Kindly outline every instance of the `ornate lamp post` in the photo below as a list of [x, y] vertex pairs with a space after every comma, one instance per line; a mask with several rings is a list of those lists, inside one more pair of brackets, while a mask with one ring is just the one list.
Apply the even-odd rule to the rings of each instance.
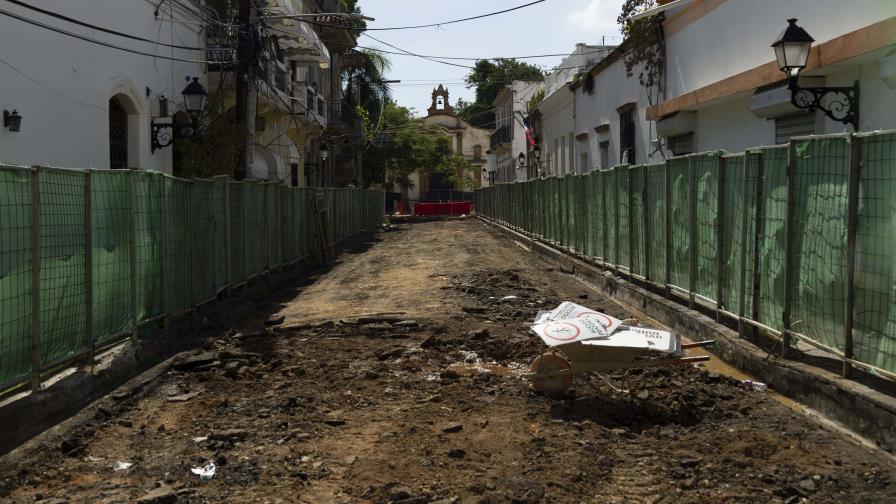
[[819, 109], [832, 119], [847, 124], [851, 124], [857, 132], [859, 125], [859, 84], [856, 80], [852, 87], [799, 87], [798, 82], [799, 73], [806, 67], [812, 44], [814, 40], [804, 29], [796, 24], [797, 19], [793, 18], [788, 20], [789, 25], [771, 46], [774, 49], [779, 68], [788, 76], [788, 87], [791, 92], [791, 102], [795, 107], [812, 111]]

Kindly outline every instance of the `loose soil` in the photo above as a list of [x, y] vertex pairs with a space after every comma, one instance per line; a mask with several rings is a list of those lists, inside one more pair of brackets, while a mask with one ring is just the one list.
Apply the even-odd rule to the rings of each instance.
[[[99, 402], [95, 415], [66, 426], [65, 432], [0, 459], [0, 500], [7, 502], [283, 502], [521, 503], [552, 502], [892, 502], [896, 472], [885, 454], [860, 445], [728, 377], [694, 366], [613, 373], [605, 381], [595, 376], [576, 376], [573, 390], [558, 398], [535, 393], [520, 375], [544, 347], [526, 328], [536, 313], [569, 299], [626, 320], [636, 315], [470, 219], [402, 225], [345, 255], [332, 270], [289, 296], [284, 322], [264, 328], [262, 316], [221, 328], [198, 350], [178, 357], [171, 371], [136, 395], [112, 394]], [[190, 470], [215, 463], [215, 476], [204, 481]], [[133, 465], [115, 471], [118, 461]]]

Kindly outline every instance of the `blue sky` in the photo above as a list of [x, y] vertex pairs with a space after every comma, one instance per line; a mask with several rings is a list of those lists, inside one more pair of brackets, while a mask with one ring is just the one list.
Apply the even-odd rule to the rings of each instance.
[[[370, 31], [369, 35], [408, 51], [426, 55], [469, 57], [487, 57], [570, 53], [578, 42], [599, 44], [602, 36], [606, 36], [606, 44], [618, 44], [621, 40], [616, 20], [623, 0], [547, 0], [542, 3], [512, 12], [482, 19], [438, 27], [410, 30]], [[359, 4], [365, 14], [377, 19], [367, 25], [372, 28], [427, 24], [473, 16], [526, 4], [533, 0], [361, 0]], [[469, 70], [441, 64], [410, 56], [389, 55], [392, 62], [389, 78], [402, 80], [401, 84], [393, 85], [394, 97], [399, 104], [423, 111], [430, 105], [432, 89], [441, 82], [448, 86], [452, 105], [460, 98], [472, 100], [473, 90], [467, 90], [462, 81]], [[562, 57], [526, 59], [547, 69], [558, 64]], [[374, 47], [392, 51], [393, 49], [362, 35], [358, 41], [359, 46]], [[472, 65], [472, 61], [451, 61], [458, 64]]]

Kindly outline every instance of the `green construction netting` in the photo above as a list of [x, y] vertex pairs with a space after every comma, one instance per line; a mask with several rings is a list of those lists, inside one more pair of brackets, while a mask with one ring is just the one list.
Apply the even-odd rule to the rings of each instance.
[[666, 279], [666, 215], [665, 166], [660, 164], [653, 164], [644, 166], [644, 206], [643, 211], [647, 216], [646, 222], [645, 251], [646, 256], [645, 266], [648, 280], [665, 283]]
[[[20, 382], [32, 372], [32, 361], [40, 362], [41, 371], [85, 352], [90, 344], [99, 345], [133, 331], [136, 322], [179, 313], [215, 296], [218, 290], [283, 262], [306, 256], [312, 249], [311, 203], [316, 189], [294, 189], [272, 184], [233, 182], [222, 176], [212, 181], [179, 179], [152, 172], [40, 169], [1, 166], [0, 171], [0, 388]], [[330, 217], [327, 224], [341, 239], [381, 223], [384, 201], [382, 192], [351, 189], [324, 190]], [[38, 240], [39, 326], [32, 331], [32, 238]], [[37, 237], [32, 237], [32, 213], [39, 215]]]
[[164, 314], [160, 267], [162, 256], [161, 200], [164, 189], [164, 179], [159, 173], [135, 172], [136, 207], [136, 225], [138, 309], [139, 320], [147, 320]]
[[761, 211], [757, 221], [759, 245], [759, 263], [758, 322], [773, 328], [781, 327], [784, 304], [784, 283], [785, 227], [787, 200], [786, 175], [788, 156], [788, 146], [761, 149], [762, 196], [760, 201]]
[[644, 276], [645, 272], [645, 253], [644, 234], [645, 228], [644, 215], [644, 166], [636, 166], [628, 169], [628, 183], [629, 219], [630, 267], [633, 274]]
[[854, 355], [856, 359], [890, 371], [896, 371], [896, 197], [896, 169], [896, 132], [879, 134], [860, 135], [862, 165], [858, 217], [855, 295]]
[[788, 267], [792, 268], [791, 329], [829, 347], [842, 350], [844, 341], [843, 327], [846, 271], [847, 213], [850, 144], [847, 137], [794, 140], [795, 172], [790, 224], [793, 228]]
[[132, 204], [131, 185], [136, 186], [136, 177], [125, 171], [91, 171], [91, 210], [93, 323], [95, 340], [101, 343], [132, 328], [134, 317], [132, 306], [131, 289], [132, 285], [131, 266], [132, 220], [137, 218], [136, 209]]
[[43, 366], [70, 356], [84, 348], [86, 323], [85, 283], [84, 172], [69, 170], [48, 170], [39, 173], [40, 200], [40, 361]]
[[682, 289], [688, 290], [690, 286], [691, 241], [693, 228], [690, 212], [691, 179], [690, 174], [690, 156], [686, 157], [670, 159], [667, 164], [667, 183], [671, 186], [666, 190], [671, 199], [669, 203], [670, 213], [668, 234], [671, 242], [668, 246], [670, 271], [668, 276], [671, 284]]
[[721, 244], [722, 267], [724, 274], [719, 280], [721, 284], [721, 294], [720, 305], [726, 310], [740, 316], [751, 315], [751, 310], [754, 248], [756, 181], [755, 173], [750, 173], [751, 168], [747, 162], [747, 154], [723, 155], [724, 171], [723, 198], [722, 207], [723, 216]]
[[714, 300], [718, 297], [716, 289], [718, 274], [717, 258], [718, 254], [718, 237], [717, 233], [718, 225], [718, 176], [720, 153], [716, 152], [696, 155], [690, 157], [691, 163], [692, 179], [697, 186], [692, 198], [696, 198], [694, 216], [696, 220], [696, 244], [694, 255], [696, 272], [695, 285], [696, 293], [708, 299]]
[[31, 369], [32, 267], [32, 238], [31, 173], [29, 169], [0, 167], [0, 387], [25, 377]]
[[192, 182], [180, 179], [165, 178], [165, 204], [164, 213], [165, 223], [164, 236], [166, 253], [165, 262], [165, 307], [167, 313], [179, 313], [192, 306], [194, 293], [191, 284], [193, 276], [193, 264], [191, 241], [191, 210], [190, 197]]

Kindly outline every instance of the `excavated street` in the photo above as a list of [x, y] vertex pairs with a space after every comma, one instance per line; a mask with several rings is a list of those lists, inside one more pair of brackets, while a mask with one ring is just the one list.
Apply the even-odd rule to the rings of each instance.
[[[577, 377], [569, 394], [554, 398], [535, 393], [520, 376], [543, 346], [526, 328], [536, 312], [569, 299], [623, 319], [640, 317], [471, 219], [401, 225], [397, 231], [380, 233], [367, 244], [343, 255], [338, 265], [306, 286], [296, 287], [252, 307], [258, 314], [280, 313], [286, 316], [282, 324], [264, 330], [265, 315], [210, 324], [203, 347], [177, 357], [171, 369], [135, 394], [111, 393], [74, 420], [0, 460], [0, 500], [7, 502], [405, 502], [892, 502], [896, 472], [889, 456], [835, 432], [765, 393], [740, 387], [736, 379], [695, 366], [613, 373], [614, 380], [627, 382], [631, 392], [623, 396], [597, 377]], [[214, 476], [204, 480], [190, 470], [215, 464]]]

